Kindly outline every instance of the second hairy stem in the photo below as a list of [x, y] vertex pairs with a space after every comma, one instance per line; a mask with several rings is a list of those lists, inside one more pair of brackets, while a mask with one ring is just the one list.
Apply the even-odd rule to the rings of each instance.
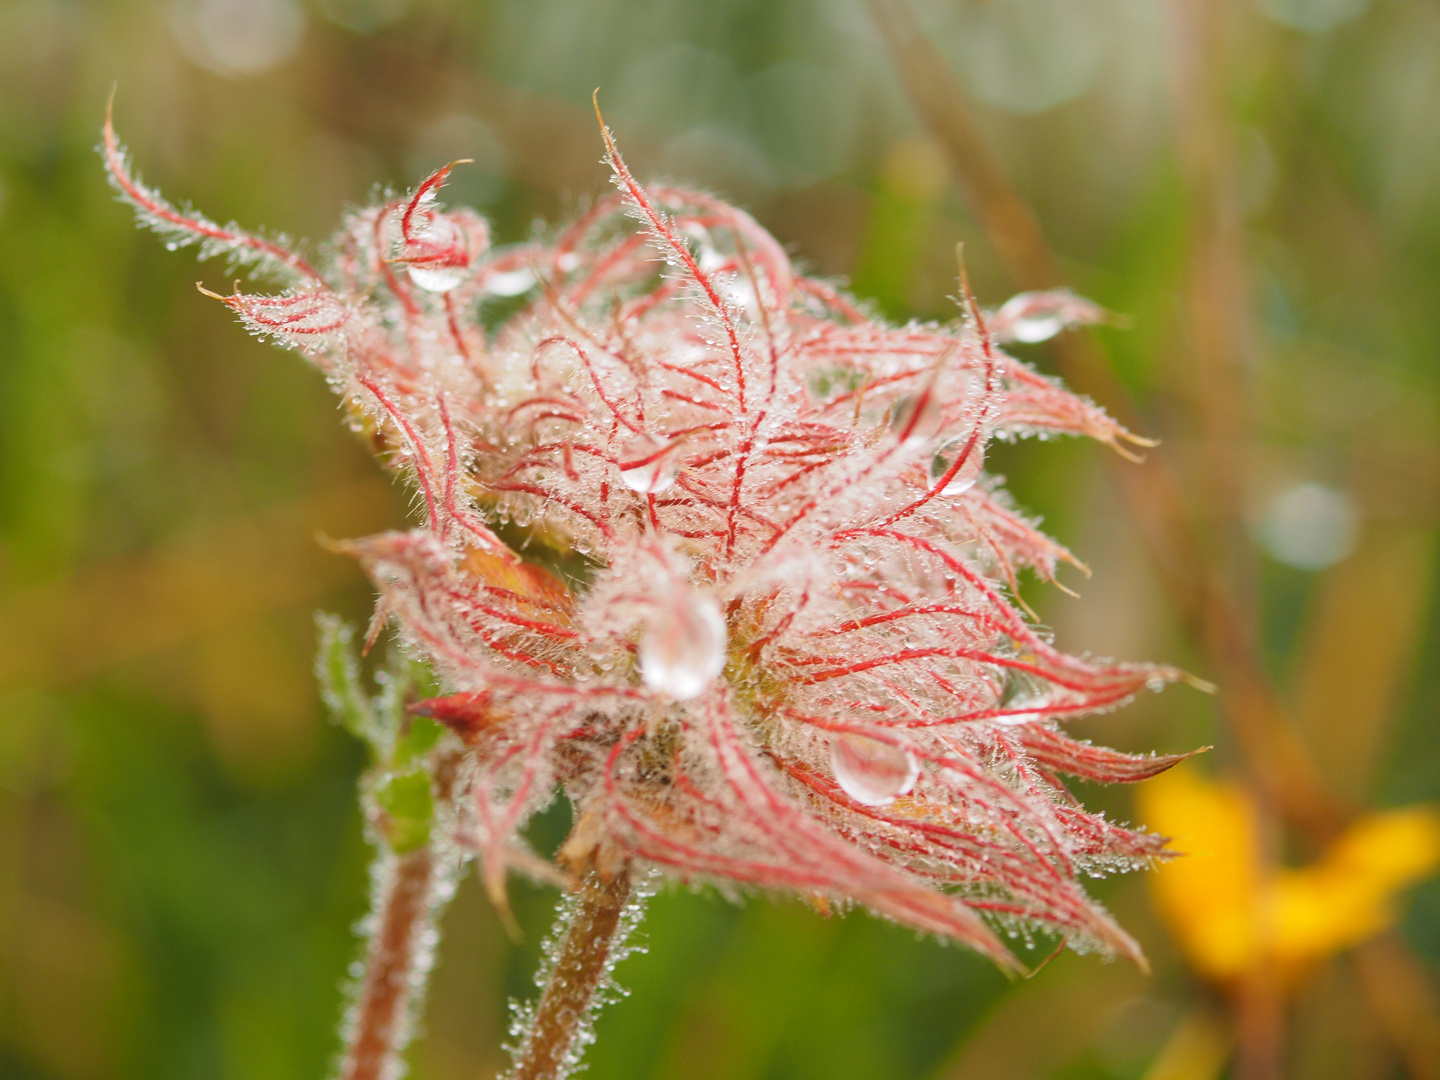
[[401, 856], [380, 855], [390, 861], [384, 868], [377, 892], [376, 925], [368, 950], [365, 976], [356, 1003], [340, 1073], [341, 1080], [387, 1080], [403, 1071], [400, 1056], [408, 1039], [410, 1019], [417, 990], [416, 977], [426, 945], [425, 936], [433, 928], [433, 894], [438, 868], [434, 854], [428, 846]]
[[519, 1048], [511, 1080], [561, 1080], [575, 1064], [577, 1046], [586, 1031], [596, 994], [601, 988], [625, 928], [625, 909], [633, 891], [627, 870], [623, 869], [608, 880], [591, 871], [580, 885], [572, 917], [557, 948], [554, 963], [536, 1009], [534, 1019]]

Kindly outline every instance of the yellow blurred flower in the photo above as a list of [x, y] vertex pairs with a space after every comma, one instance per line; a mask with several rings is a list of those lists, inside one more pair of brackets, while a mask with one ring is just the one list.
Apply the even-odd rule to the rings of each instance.
[[1150, 828], [1173, 837], [1173, 847], [1183, 855], [1159, 868], [1151, 879], [1157, 903], [1191, 963], [1203, 975], [1221, 981], [1234, 978], [1259, 965], [1272, 963], [1291, 973], [1308, 962], [1357, 944], [1394, 922], [1396, 895], [1440, 868], [1440, 810], [1429, 804], [1369, 814], [1354, 822], [1314, 863], [1298, 869], [1270, 863], [1262, 853], [1256, 806], [1240, 785], [1206, 779], [1195, 768], [1179, 767], [1145, 785], [1139, 792], [1140, 812]]

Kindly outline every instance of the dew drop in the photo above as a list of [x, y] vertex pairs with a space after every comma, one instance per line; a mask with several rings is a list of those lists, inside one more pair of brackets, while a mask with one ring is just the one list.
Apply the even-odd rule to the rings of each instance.
[[963, 462], [939, 493], [943, 496], [953, 497], [958, 496], [971, 489], [979, 479], [984, 467], [984, 453], [982, 443], [978, 438], [966, 453], [966, 448], [970, 441], [968, 435], [946, 443], [932, 460], [930, 470], [932, 483], [938, 482], [952, 467], [958, 455], [965, 454]]
[[536, 282], [534, 274], [528, 269], [523, 269], [493, 273], [485, 278], [484, 290], [489, 295], [499, 297], [512, 297], [521, 295], [530, 289]]
[[702, 244], [698, 250], [698, 264], [704, 272], [713, 272], [726, 264], [728, 260], [713, 247], [707, 244]]
[[712, 599], [687, 593], [649, 624], [639, 646], [639, 663], [642, 679], [648, 687], [677, 700], [688, 700], [701, 695], [724, 668], [727, 633], [719, 608]]
[[721, 283], [720, 292], [735, 308], [752, 313], [758, 311], [758, 297], [754, 287], [750, 282], [737, 278]]
[[1024, 315], [1015, 319], [1011, 325], [1010, 333], [1014, 340], [1023, 343], [1038, 343], [1051, 339], [1067, 326], [1066, 320], [1058, 313], [1051, 311], [1030, 315]]
[[846, 733], [834, 739], [829, 746], [832, 768], [838, 784], [856, 802], [868, 806], [886, 805], [912, 790], [920, 774], [919, 762], [911, 751], [862, 735]]
[[465, 275], [464, 270], [449, 268], [431, 268], [412, 266], [407, 271], [414, 285], [431, 292], [442, 293], [452, 290], [463, 282]]
[[943, 421], [940, 403], [932, 388], [926, 388], [917, 393], [900, 398], [892, 407], [890, 420], [892, 428], [902, 440], [902, 450], [915, 451], [927, 446], [938, 432]]
[[632, 490], [641, 494], [658, 494], [670, 488], [675, 482], [678, 466], [672, 445], [643, 434], [626, 442], [621, 448], [619, 459], [622, 481]]

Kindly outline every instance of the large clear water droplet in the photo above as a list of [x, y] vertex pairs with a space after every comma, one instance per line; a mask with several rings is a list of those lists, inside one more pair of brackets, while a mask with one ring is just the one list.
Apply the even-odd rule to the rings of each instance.
[[939, 432], [943, 419], [940, 403], [932, 387], [928, 387], [916, 393], [900, 398], [891, 409], [890, 418], [891, 426], [901, 441], [902, 450], [916, 451], [928, 445]]
[[953, 466], [957, 457], [964, 453], [963, 461], [939, 493], [943, 496], [953, 497], [963, 494], [975, 485], [983, 471], [984, 461], [983, 442], [978, 438], [966, 453], [970, 438], [966, 436], [951, 441], [945, 444], [932, 460], [930, 469], [931, 483], [938, 483]]
[[713, 271], [726, 264], [728, 260], [713, 247], [708, 244], [701, 244], [697, 250], [697, 260], [701, 269], [708, 273]]
[[643, 434], [626, 442], [621, 448], [619, 458], [622, 482], [632, 490], [641, 494], [659, 494], [674, 485], [678, 469], [678, 462], [673, 445]]
[[737, 277], [733, 277], [721, 282], [719, 290], [724, 298], [737, 309], [753, 314], [759, 311], [759, 302], [757, 293], [753, 284], [747, 280]]
[[431, 292], [443, 293], [454, 289], [464, 281], [466, 275], [464, 270], [452, 268], [434, 268], [411, 266], [407, 271], [414, 285]]
[[642, 679], [648, 687], [677, 700], [690, 700], [702, 694], [725, 666], [727, 635], [725, 625], [718, 606], [710, 598], [687, 594], [650, 622], [639, 646], [639, 663]]
[[1067, 321], [1060, 313], [1050, 311], [1029, 315], [1023, 315], [1015, 319], [1011, 324], [1010, 333], [1014, 340], [1023, 343], [1039, 343], [1054, 337], [1066, 328]]
[[855, 801], [867, 806], [887, 805], [912, 790], [919, 777], [920, 767], [915, 755], [909, 750], [863, 735], [844, 733], [830, 743], [831, 764], [836, 779], [842, 789]]
[[515, 270], [492, 273], [485, 278], [484, 291], [489, 295], [500, 297], [513, 297], [523, 294], [536, 284], [535, 275], [527, 267]]

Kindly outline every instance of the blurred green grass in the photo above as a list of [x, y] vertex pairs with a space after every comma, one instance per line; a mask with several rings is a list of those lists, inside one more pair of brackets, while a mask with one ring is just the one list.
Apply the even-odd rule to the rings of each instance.
[[[365, 892], [365, 854], [353, 793], [361, 751], [325, 722], [309, 675], [315, 607], [363, 619], [370, 600], [357, 571], [313, 542], [402, 524], [408, 506], [341, 426], [329, 390], [294, 358], [253, 343], [192, 282], [223, 288], [224, 268], [166, 252], [113, 201], [93, 151], [108, 87], [118, 80], [117, 120], [147, 178], [217, 217], [323, 239], [343, 206], [465, 155], [450, 194], [487, 212], [506, 241], [571, 211], [605, 187], [588, 94], [595, 87], [636, 171], [705, 185], [740, 201], [818, 272], [847, 276], [890, 317], [950, 318], [957, 240], [983, 302], [996, 304], [1014, 291], [906, 105], [860, 4], [803, 0], [676, 2], [283, 0], [10, 0], [0, 18], [0, 1077], [297, 1080], [326, 1071]], [[1317, 34], [1272, 17], [1340, 6], [1234, 2], [1233, 69], [1219, 73], [1236, 156], [1229, 174], [1243, 218], [1246, 512], [1261, 522], [1275, 493], [1305, 481], [1342, 491], [1360, 516], [1354, 554], [1326, 570], [1299, 570], [1258, 552], [1252, 595], [1272, 673], [1303, 708], [1302, 726], [1334, 789], [1385, 804], [1440, 797], [1440, 622], [1434, 600], [1440, 242], [1440, 15], [1423, 0], [1384, 0]], [[1090, 959], [1063, 958], [1033, 982], [1012, 986], [974, 957], [856, 914], [826, 920], [800, 904], [675, 890], [661, 895], [618, 979], [634, 993], [602, 1015], [590, 1076], [758, 1078], [1141, 1077], [1179, 1017], [1204, 999], [1134, 878], [1098, 886], [1157, 962], [1149, 981]], [[1196, 475], [1204, 453], [1182, 312], [1191, 213], [1169, 95], [1176, 46], [1160, 9], [1142, 0], [933, 0], [921, 17], [974, 97], [979, 120], [1083, 292], [1135, 320], [1130, 331], [1102, 330], [1119, 374], [1182, 469]], [[999, 446], [989, 464], [1096, 571], [1079, 602], [1029, 584], [1025, 593], [1068, 649], [1201, 665], [1167, 607], [1093, 445]], [[508, 943], [472, 881], [454, 904], [415, 1073], [421, 1080], [473, 1077], [500, 1067], [506, 997], [526, 994], [554, 893], [515, 885], [523, 941]], [[1339, 959], [1294, 1004], [1294, 1074], [1390, 1076], [1396, 1063]], [[1084, 735], [1132, 749], [1219, 743], [1218, 769], [1237, 760], [1208, 699], [1180, 690], [1074, 726]], [[1433, 976], [1440, 957], [1440, 885], [1418, 890], [1403, 930]], [[1128, 819], [1127, 793], [1086, 791], [1086, 798]]]

